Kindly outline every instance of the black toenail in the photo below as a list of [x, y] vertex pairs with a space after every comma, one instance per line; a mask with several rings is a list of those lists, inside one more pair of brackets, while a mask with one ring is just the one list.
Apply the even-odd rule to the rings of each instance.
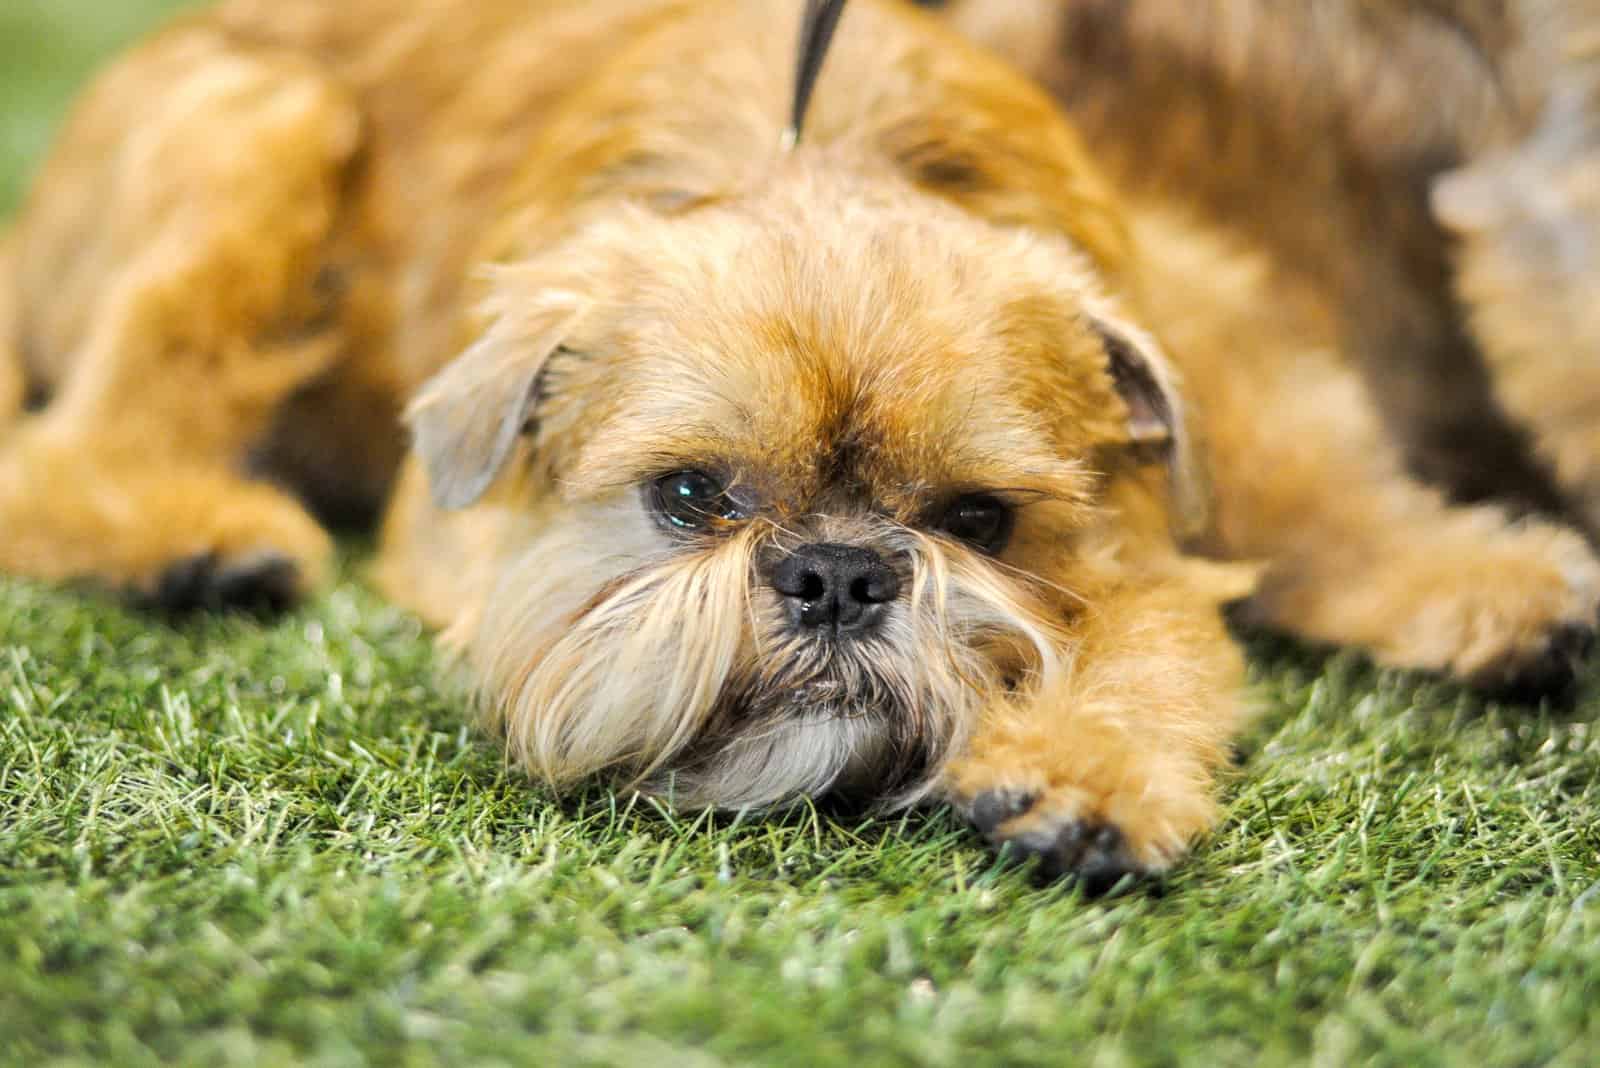
[[1566, 656], [1574, 661], [1580, 661], [1587, 658], [1594, 649], [1596, 642], [1596, 633], [1593, 627], [1579, 624], [1564, 624], [1555, 631], [1550, 640], [1550, 647], [1552, 651]]
[[986, 834], [991, 833], [1001, 824], [1027, 811], [1034, 803], [1037, 795], [1029, 791], [1003, 788], [981, 792], [972, 802], [970, 808], [970, 820], [977, 829]]
[[154, 608], [168, 613], [183, 613], [202, 607], [209, 576], [215, 564], [215, 556], [211, 553], [200, 553], [175, 561], [161, 573], [150, 601]]
[[276, 554], [263, 554], [227, 568], [216, 575], [214, 587], [216, 601], [220, 606], [276, 614], [285, 610], [293, 603], [298, 589], [299, 569], [293, 560]]
[[1115, 889], [1128, 878], [1141, 876], [1142, 869], [1129, 853], [1123, 833], [1113, 825], [1073, 819], [1055, 827], [1037, 827], [1006, 835], [997, 843], [1001, 857], [1012, 862], [1035, 862], [1034, 873], [1043, 881], [1066, 879], [1075, 883], [1087, 897], [1099, 897]]

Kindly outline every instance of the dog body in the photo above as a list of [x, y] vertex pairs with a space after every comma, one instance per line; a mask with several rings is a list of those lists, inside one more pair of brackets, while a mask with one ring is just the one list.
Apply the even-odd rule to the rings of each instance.
[[[1339, 351], [1338, 319], [1323, 294], [1147, 199], [1125, 209], [1045, 95], [932, 19], [886, 0], [852, 5], [826, 64], [800, 146], [784, 146], [798, 7], [740, 0], [458, 5], [440, 0], [234, 0], [155, 39], [107, 73], [70, 122], [0, 260], [0, 405], [0, 569], [56, 580], [90, 579], [178, 603], [290, 598], [321, 581], [330, 544], [290, 487], [327, 510], [371, 508], [395, 476], [377, 574], [385, 591], [443, 628], [481, 689], [486, 716], [527, 766], [556, 784], [603, 772], [691, 804], [765, 805], [832, 791], [890, 803], [949, 798], [991, 837], [1095, 884], [1170, 864], [1215, 817], [1212, 780], [1241, 717], [1241, 664], [1218, 609], [1246, 595], [1268, 623], [1493, 687], [1559, 681], [1569, 639], [1592, 625], [1600, 570], [1576, 534], [1539, 520], [1513, 524], [1493, 506], [1455, 507], [1411, 478]], [[415, 459], [404, 462], [400, 413], [409, 400]], [[1207, 443], [1216, 489], [1208, 489], [1195, 437]]]

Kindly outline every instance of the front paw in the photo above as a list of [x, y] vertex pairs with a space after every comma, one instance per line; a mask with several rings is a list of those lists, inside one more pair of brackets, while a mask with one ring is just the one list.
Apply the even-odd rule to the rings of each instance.
[[956, 806], [1004, 857], [1033, 863], [1036, 874], [1045, 879], [1072, 879], [1088, 896], [1100, 896], [1133, 880], [1163, 871], [1183, 855], [1191, 838], [1210, 823], [1211, 804], [1204, 796], [1192, 797], [1178, 807], [1139, 803], [1157, 799], [1115, 794], [1097, 797], [1087, 790], [1072, 786], [972, 785], [977, 776], [968, 773], [968, 791], [956, 791]]
[[306, 591], [300, 566], [290, 557], [266, 549], [229, 559], [214, 552], [201, 553], [179, 559], [161, 571], [152, 589], [136, 599], [152, 608], [172, 614], [185, 614], [190, 612], [235, 610], [270, 615], [280, 614], [301, 599]]
[[1465, 678], [1469, 684], [1490, 696], [1517, 702], [1535, 702], [1541, 697], [1566, 698], [1571, 696], [1583, 666], [1596, 645], [1595, 626], [1588, 620], [1567, 620], [1556, 622], [1529, 635], [1506, 651], [1488, 660]]
[[1071, 878], [1091, 897], [1099, 897], [1112, 890], [1126, 878], [1137, 878], [1149, 873], [1128, 849], [1124, 836], [1116, 826], [1064, 813], [1050, 813], [1038, 806], [1035, 798], [1000, 788], [980, 794], [971, 802], [970, 817], [974, 825], [994, 844], [1002, 856], [1020, 861], [1034, 861], [1036, 874], [1048, 880]]
[[1413, 546], [1378, 559], [1360, 575], [1338, 563], [1323, 571], [1314, 559], [1288, 563], [1269, 576], [1261, 591], [1234, 614], [1238, 621], [1284, 629], [1318, 641], [1366, 647], [1382, 665], [1446, 674], [1488, 695], [1522, 701], [1570, 697], [1594, 646], [1600, 603], [1600, 562], [1577, 533], [1535, 519], [1508, 524], [1496, 509], [1457, 510]]

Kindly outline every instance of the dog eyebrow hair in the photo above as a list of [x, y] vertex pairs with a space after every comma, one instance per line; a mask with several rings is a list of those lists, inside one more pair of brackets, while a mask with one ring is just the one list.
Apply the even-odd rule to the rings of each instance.
[[807, 0], [801, 26], [796, 66], [794, 93], [790, 122], [785, 134], [785, 146], [791, 148], [798, 143], [812, 92], [845, 4], [846, 0]]
[[988, 487], [975, 491], [989, 494], [999, 498], [1007, 504], [1016, 508], [1022, 508], [1030, 505], [1051, 501], [1055, 502], [1069, 500], [1066, 495], [1039, 488], [998, 486], [1000, 487]]

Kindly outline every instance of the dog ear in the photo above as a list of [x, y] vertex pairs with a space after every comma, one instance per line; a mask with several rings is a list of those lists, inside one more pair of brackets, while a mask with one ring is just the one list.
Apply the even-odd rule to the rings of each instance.
[[574, 293], [549, 292], [518, 306], [491, 306], [494, 317], [480, 338], [424, 385], [409, 407], [405, 418], [413, 434], [413, 446], [426, 469], [432, 497], [439, 508], [456, 509], [474, 504], [486, 491], [509, 458], [519, 437], [531, 429], [542, 388], [542, 377], [550, 359], [573, 330], [587, 302]]
[[1138, 454], [1161, 460], [1167, 467], [1175, 534], [1183, 541], [1199, 537], [1209, 524], [1210, 486], [1194, 442], [1176, 373], [1155, 339], [1143, 330], [1113, 318], [1102, 316], [1093, 323], [1106, 349], [1110, 377], [1127, 411], [1128, 442]]

